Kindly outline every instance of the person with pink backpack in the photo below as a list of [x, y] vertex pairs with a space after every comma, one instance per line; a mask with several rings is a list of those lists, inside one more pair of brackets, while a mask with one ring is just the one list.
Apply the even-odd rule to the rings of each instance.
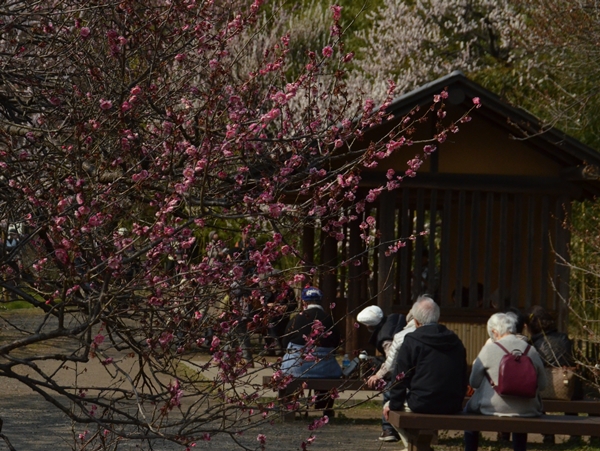
[[[516, 335], [516, 315], [504, 313], [496, 313], [488, 319], [487, 328], [490, 339], [481, 350], [473, 365], [469, 382], [474, 391], [465, 409], [469, 413], [479, 413], [484, 415], [534, 417], [542, 415], [542, 401], [539, 393], [547, 384], [542, 358], [534, 348]], [[479, 442], [479, 431], [464, 431], [465, 451], [477, 451]], [[527, 433], [513, 433], [513, 451], [525, 451], [527, 446]], [[535, 389], [515, 392], [510, 385], [511, 380], [519, 382], [519, 386], [527, 385], [522, 382], [529, 382]]]

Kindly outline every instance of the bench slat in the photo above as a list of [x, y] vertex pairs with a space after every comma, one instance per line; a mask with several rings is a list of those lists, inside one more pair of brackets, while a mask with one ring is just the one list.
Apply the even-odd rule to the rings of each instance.
[[600, 415], [600, 402], [596, 401], [576, 400], [577, 401], [557, 400], [550, 400], [542, 399], [544, 411], [549, 412], [583, 413], [596, 415]]
[[[291, 382], [286, 391], [294, 391], [300, 387], [305, 382], [308, 389], [317, 390], [330, 390], [337, 387], [338, 391], [361, 390], [370, 390], [364, 381], [359, 379], [330, 379], [308, 378], [298, 378]], [[584, 400], [571, 401], [561, 400], [549, 400], [543, 399], [544, 411], [549, 412], [584, 413], [596, 415], [600, 415], [600, 401]], [[271, 381], [271, 376], [263, 376], [263, 385], [268, 386]]]
[[588, 417], [557, 415], [546, 415], [536, 418], [487, 416], [461, 413], [453, 415], [427, 414], [421, 414], [409, 412], [390, 411], [390, 423], [394, 426], [406, 429], [457, 430], [489, 431], [506, 432], [575, 435], [594, 436], [600, 434], [600, 417]]

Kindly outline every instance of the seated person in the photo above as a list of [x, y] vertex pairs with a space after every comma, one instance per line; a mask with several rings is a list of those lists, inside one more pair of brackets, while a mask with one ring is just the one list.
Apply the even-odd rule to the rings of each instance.
[[[388, 352], [393, 342], [394, 336], [406, 326], [406, 317], [401, 314], [393, 313], [386, 316], [380, 307], [375, 305], [371, 305], [363, 309], [357, 316], [357, 322], [366, 326], [372, 335], [369, 341], [378, 351], [388, 358]], [[382, 432], [379, 438], [380, 441], [393, 442], [401, 440], [396, 431], [388, 421], [382, 418]], [[388, 391], [384, 391], [383, 396], [384, 404], [388, 399]]]
[[[322, 300], [322, 293], [317, 287], [308, 287], [303, 289], [301, 296], [303, 310], [295, 316], [288, 322], [282, 342], [286, 352], [283, 358], [281, 369], [284, 373], [297, 377], [316, 378], [338, 378], [342, 376], [342, 370], [335, 357], [335, 352], [340, 343], [340, 335], [330, 315], [326, 314], [321, 304]], [[311, 341], [307, 345], [307, 338]]]
[[[475, 390], [465, 409], [468, 413], [477, 413], [485, 415], [535, 417], [542, 415], [542, 403], [538, 392], [545, 387], [546, 379], [541, 358], [534, 348], [530, 347], [527, 353], [536, 370], [537, 378], [538, 395], [533, 398], [529, 398], [514, 396], [504, 396], [497, 393], [489, 380], [498, 381], [500, 363], [505, 354], [504, 350], [495, 344], [496, 341], [501, 344], [508, 350], [518, 350], [522, 352], [529, 346], [527, 342], [516, 336], [517, 320], [515, 315], [503, 313], [496, 313], [490, 317], [486, 326], [491, 340], [484, 345], [474, 363], [470, 378], [470, 384]], [[474, 451], [478, 450], [479, 433], [475, 431], [464, 431], [465, 451]], [[513, 433], [513, 451], [525, 451], [527, 443], [527, 433]]]
[[277, 292], [272, 286], [265, 292], [263, 305], [272, 312], [267, 329], [267, 336], [266, 340], [268, 349], [267, 353], [278, 356], [283, 355], [283, 347], [281, 343], [281, 338], [285, 335], [285, 331], [289, 318], [296, 309], [298, 305], [296, 299], [295, 293], [291, 287], [286, 286], [281, 290]]
[[[527, 321], [527, 325], [531, 333], [531, 338], [532, 344], [541, 357], [545, 367], [573, 367], [575, 362], [572, 350], [573, 345], [567, 334], [558, 331], [556, 323], [551, 314], [544, 308], [540, 306], [532, 306]], [[543, 434], [543, 443], [548, 444], [555, 444], [555, 436], [551, 434]], [[576, 444], [580, 441], [581, 437], [576, 435], [569, 438], [569, 443]]]
[[555, 321], [550, 313], [540, 306], [532, 306], [528, 320], [528, 327], [531, 333], [531, 340], [533, 345], [540, 355], [546, 367], [556, 367], [565, 366], [569, 367], [574, 366], [574, 361], [572, 349], [572, 343], [567, 334], [559, 332]]
[[374, 389], [379, 385], [381, 380], [389, 380], [394, 373], [395, 375], [395, 365], [398, 352], [404, 341], [406, 335], [416, 330], [415, 322], [411, 312], [410, 311], [406, 317], [407, 323], [404, 328], [395, 334], [391, 344], [387, 349], [384, 362], [375, 374], [369, 377], [367, 384], [369, 387]]
[[[389, 410], [410, 410], [418, 413], [447, 414], [460, 412], [467, 389], [467, 378], [466, 351], [464, 345], [456, 334], [438, 323], [440, 312], [439, 306], [429, 296], [420, 296], [413, 305], [411, 310], [416, 326], [416, 330], [406, 335], [396, 360], [396, 373], [392, 380], [392, 386], [389, 393], [390, 400], [382, 412], [389, 421]], [[399, 433], [404, 445], [408, 447], [408, 441], [405, 431], [400, 428]]]
[[[322, 306], [322, 293], [317, 287], [307, 287], [302, 290], [301, 298], [303, 306], [303, 310], [292, 318], [287, 325], [285, 334], [282, 338], [282, 344], [286, 350], [281, 366], [282, 372], [296, 377], [315, 378], [341, 378], [342, 370], [336, 359], [336, 349], [340, 343], [340, 334], [335, 326], [331, 315], [326, 314]], [[315, 391], [317, 398], [314, 408], [326, 410], [325, 414], [332, 415], [333, 400], [324, 392]]]

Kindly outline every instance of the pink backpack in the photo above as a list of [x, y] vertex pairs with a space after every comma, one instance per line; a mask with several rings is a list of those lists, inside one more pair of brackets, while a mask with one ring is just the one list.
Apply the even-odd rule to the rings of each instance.
[[498, 394], [502, 396], [513, 396], [527, 398], [534, 398], [537, 393], [537, 373], [532, 361], [527, 354], [531, 347], [529, 344], [523, 352], [515, 349], [511, 353], [502, 345], [496, 341], [494, 344], [498, 345], [505, 353], [500, 362], [498, 380], [495, 384], [486, 371], [486, 376], [491, 385]]

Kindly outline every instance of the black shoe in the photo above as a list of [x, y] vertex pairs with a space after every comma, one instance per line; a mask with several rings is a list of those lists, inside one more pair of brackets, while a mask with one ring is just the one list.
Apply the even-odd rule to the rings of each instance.
[[555, 444], [555, 436], [553, 435], [543, 435], [543, 444]]
[[396, 442], [400, 440], [399, 434], [394, 430], [386, 429], [385, 430], [384, 429], [379, 437], [380, 442], [381, 441], [388, 442]]
[[511, 441], [511, 434], [509, 433], [502, 432], [498, 432], [497, 437], [497, 441], [503, 443], [507, 443]]
[[569, 445], [570, 446], [581, 446], [583, 443], [581, 436], [570, 436], [570, 437], [565, 443]]

